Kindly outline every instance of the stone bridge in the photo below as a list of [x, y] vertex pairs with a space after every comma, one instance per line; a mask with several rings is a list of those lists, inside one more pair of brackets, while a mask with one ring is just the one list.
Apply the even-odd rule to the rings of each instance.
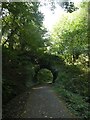
[[43, 54], [45, 55], [43, 55], [39, 57], [38, 56], [38, 60], [37, 58], [36, 60], [38, 64], [38, 66], [36, 70], [35, 71], [36, 75], [35, 73], [34, 80], [37, 80], [37, 76], [38, 72], [42, 69], [46, 69], [45, 68], [51, 71], [53, 75], [53, 79], [52, 83], [55, 83], [55, 81], [58, 75], [58, 70], [57, 66], [63, 65], [64, 63], [64, 61], [59, 57], [55, 55]]
[[36, 82], [37, 82], [37, 75], [40, 70], [45, 68], [51, 71], [53, 75], [53, 79], [52, 83], [55, 83], [55, 81], [58, 75], [58, 70], [57, 66], [60, 66], [65, 64], [62, 58], [59, 57], [55, 55], [47, 54], [47, 53], [39, 55], [37, 54], [32, 54], [29, 52], [27, 52], [23, 54], [24, 58], [25, 59], [29, 60], [29, 61], [38, 66], [38, 67], [35, 68], [35, 76], [33, 77], [33, 81]]

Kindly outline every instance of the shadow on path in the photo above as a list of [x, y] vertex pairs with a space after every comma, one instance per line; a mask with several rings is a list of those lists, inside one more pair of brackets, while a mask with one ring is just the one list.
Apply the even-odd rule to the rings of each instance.
[[[28, 91], [20, 96], [15, 100], [12, 101], [15, 101], [11, 103], [11, 105], [8, 104], [7, 113], [7, 117], [20, 118], [74, 118], [74, 117], [68, 110], [63, 102], [59, 100], [59, 99], [50, 86], [44, 85], [44, 87], [43, 85], [39, 86], [33, 87], [31, 91]], [[22, 109], [20, 111], [20, 105]], [[11, 109], [10, 106], [13, 106]], [[22, 98], [21, 100], [19, 99]], [[15, 110], [16, 108], [16, 112]]]

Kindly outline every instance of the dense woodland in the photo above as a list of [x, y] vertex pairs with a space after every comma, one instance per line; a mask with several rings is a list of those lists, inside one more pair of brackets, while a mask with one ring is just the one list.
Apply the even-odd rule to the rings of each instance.
[[[63, 14], [62, 19], [58, 20], [54, 27], [53, 27], [52, 31], [49, 35], [47, 30], [43, 24], [44, 15], [39, 11], [40, 3], [38, 2], [30, 2], [32, 3], [24, 2], [10, 2], [12, 3], [6, 2], [2, 2], [2, 17], [0, 17], [0, 21], [2, 20], [2, 35], [1, 42], [0, 46], [2, 46], [2, 86], [3, 92], [2, 96], [3, 100], [3, 106], [9, 102], [13, 98], [29, 88], [29, 89], [33, 86], [37, 84], [41, 84], [52, 79], [53, 75], [51, 69], [58, 69], [58, 75], [53, 85], [53, 89], [66, 101], [68, 108], [75, 114], [80, 117], [87, 118], [90, 114], [88, 109], [89, 107], [89, 101], [88, 80], [88, 75], [90, 71], [89, 66], [89, 54], [88, 46], [89, 48], [88, 39], [89, 28], [88, 25], [88, 3], [86, 2], [81, 3], [79, 7], [75, 8], [74, 4], [66, 4], [69, 3], [60, 4], [65, 10], [65, 14]], [[40, 67], [45, 69], [36, 76], [35, 75]], [[54, 11], [54, 6], [52, 3], [51, 7]]]

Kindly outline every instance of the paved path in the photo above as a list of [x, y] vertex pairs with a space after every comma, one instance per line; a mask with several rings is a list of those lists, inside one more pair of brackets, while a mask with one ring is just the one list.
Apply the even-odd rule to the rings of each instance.
[[[24, 104], [21, 103], [22, 106], [24, 106], [21, 112], [16, 115], [14, 114], [13, 117], [16, 116], [22, 118], [74, 118], [73, 116], [68, 110], [63, 102], [61, 101], [60, 100], [54, 92], [51, 87], [47, 86], [36, 86], [38, 87], [34, 87], [30, 92], [28, 90], [28, 97], [25, 99], [27, 99], [26, 103], [24, 100], [22, 100]], [[13, 110], [14, 108], [11, 110], [12, 112], [9, 116], [9, 118], [11, 114], [13, 114]], [[19, 107], [17, 104], [16, 107], [17, 105], [19, 109]], [[13, 108], [15, 105], [14, 103], [14, 105]], [[10, 114], [10, 109], [9, 112]], [[14, 112], [15, 113], [15, 110]]]

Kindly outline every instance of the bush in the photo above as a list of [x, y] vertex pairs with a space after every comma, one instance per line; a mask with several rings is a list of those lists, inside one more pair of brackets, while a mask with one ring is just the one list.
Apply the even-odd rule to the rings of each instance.
[[81, 96], [77, 94], [71, 93], [73, 92], [68, 91], [64, 88], [62, 86], [60, 87], [54, 86], [54, 89], [60, 97], [62, 97], [66, 102], [67, 107], [73, 112], [71, 113], [74, 113], [77, 117], [84, 118], [88, 118], [90, 114], [89, 107], [89, 103], [85, 101], [85, 99]]

